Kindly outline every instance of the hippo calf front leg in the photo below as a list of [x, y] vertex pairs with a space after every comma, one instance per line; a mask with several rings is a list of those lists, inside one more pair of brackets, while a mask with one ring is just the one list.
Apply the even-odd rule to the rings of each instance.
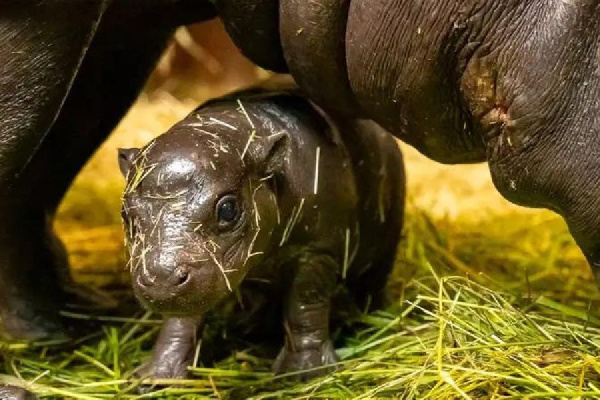
[[175, 379], [187, 377], [188, 373], [187, 368], [193, 364], [197, 340], [202, 327], [203, 317], [192, 317], [188, 318], [168, 318], [164, 323], [162, 327], [157, 341], [154, 348], [152, 358], [138, 370], [136, 374], [142, 378], [150, 377], [156, 379]]
[[278, 374], [297, 371], [307, 371], [300, 375], [300, 379], [309, 379], [323, 374], [323, 369], [317, 367], [333, 364], [338, 361], [330, 336], [329, 324], [330, 320], [330, 300], [336, 285], [336, 263], [331, 257], [323, 255], [311, 255], [300, 258], [292, 267], [293, 272], [286, 301], [284, 313], [285, 339], [284, 345], [273, 366], [274, 372]]

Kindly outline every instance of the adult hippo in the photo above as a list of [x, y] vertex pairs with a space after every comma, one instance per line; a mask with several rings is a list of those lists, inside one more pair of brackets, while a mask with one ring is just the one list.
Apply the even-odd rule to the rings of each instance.
[[[525, 206], [551, 208], [563, 216], [596, 273], [600, 270], [600, 57], [600, 1], [461, 0], [441, 1], [394, 0], [218, 0], [216, 6], [230, 33], [246, 55], [264, 67], [280, 70], [288, 68], [302, 88], [322, 107], [344, 114], [372, 119], [434, 160], [445, 163], [488, 162], [496, 185], [505, 198]], [[4, 196], [0, 201], [0, 285], [0, 313], [4, 333], [14, 338], [40, 338], [57, 329], [57, 279], [50, 278], [58, 261], [49, 234], [53, 212], [66, 187], [91, 152], [115, 124], [130, 103], [174, 25], [213, 16], [213, 6], [199, 0], [78, 0], [3, 0], [0, 27], [1, 53], [4, 61], [0, 84], [0, 181]]]
[[230, 34], [243, 53], [262, 66], [276, 68], [286, 65], [298, 84], [309, 96], [323, 107], [343, 114], [370, 118], [435, 161], [451, 164], [488, 161], [495, 186], [508, 200], [524, 206], [549, 208], [563, 216], [596, 275], [600, 279], [600, 1], [596, 0], [506, 0], [459, 0], [441, 1], [397, 0], [216, 0], [216, 7]]

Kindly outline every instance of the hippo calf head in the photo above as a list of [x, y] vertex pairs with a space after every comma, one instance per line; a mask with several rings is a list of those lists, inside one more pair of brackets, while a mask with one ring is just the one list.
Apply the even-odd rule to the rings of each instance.
[[218, 104], [195, 112], [141, 149], [123, 149], [119, 151], [119, 164], [127, 179], [127, 184], [123, 197], [122, 217], [125, 227], [130, 269], [134, 291], [139, 300], [149, 309], [168, 315], [180, 316], [201, 314], [236, 288], [248, 272], [262, 260], [271, 247], [270, 236], [277, 225], [278, 213], [277, 199], [274, 191], [278, 165], [283, 162], [287, 142], [285, 133], [273, 133], [274, 125], [261, 117], [261, 113], [249, 104], [247, 109], [233, 101]]

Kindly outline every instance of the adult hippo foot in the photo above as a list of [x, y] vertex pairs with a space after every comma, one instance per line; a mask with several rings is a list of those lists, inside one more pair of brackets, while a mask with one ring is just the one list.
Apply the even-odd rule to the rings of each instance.
[[52, 341], [69, 341], [69, 336], [66, 329], [57, 315], [50, 315], [38, 314], [29, 305], [24, 305], [24, 310], [20, 313], [1, 313], [0, 339], [11, 342], [29, 342]]
[[32, 393], [22, 388], [14, 386], [8, 385], [0, 385], [0, 400], [37, 400], [38, 398]]
[[190, 318], [168, 318], [164, 323], [154, 348], [152, 358], [136, 370], [134, 374], [138, 379], [142, 380], [142, 384], [138, 388], [139, 393], [146, 393], [150, 391], [155, 387], [150, 380], [175, 379], [184, 379], [188, 377], [188, 368], [193, 364], [198, 332], [202, 323], [202, 317], [194, 317]]
[[52, 219], [42, 211], [15, 207], [0, 208], [0, 253], [3, 257], [0, 261], [0, 335], [4, 340], [19, 341], [42, 341], [69, 338], [65, 325], [72, 327], [75, 334], [80, 333], [82, 327], [70, 320], [66, 325], [60, 318], [60, 309], [73, 308], [89, 310], [116, 307], [116, 302], [109, 296], [76, 283], [70, 274], [66, 249], [53, 230]]
[[278, 375], [296, 372], [300, 372], [296, 375], [295, 373], [292, 377], [304, 381], [312, 379], [326, 374], [335, 370], [334, 364], [339, 361], [333, 345], [331, 341], [327, 340], [318, 348], [310, 348], [294, 350], [284, 346], [275, 361], [273, 368], [274, 373]]
[[59, 313], [62, 302], [60, 301], [61, 291], [58, 285], [54, 286], [50, 280], [47, 285], [54, 290], [55, 298], [50, 297], [41, 290], [31, 289], [18, 284], [10, 285], [10, 279], [8, 285], [0, 287], [0, 338], [7, 341], [18, 342], [31, 342], [55, 340], [68, 340], [67, 330], [61, 320]]
[[71, 279], [61, 282], [61, 288], [64, 292], [65, 298], [65, 304], [67, 308], [90, 310], [108, 310], [117, 308], [119, 304], [117, 300], [109, 294], [105, 292], [88, 285], [77, 283]]
[[0, 253], [3, 257], [0, 261], [0, 335], [4, 340], [19, 341], [34, 341], [60, 339], [66, 338], [66, 332], [58, 313], [65, 303], [66, 295], [61, 286], [62, 276], [67, 269], [67, 259], [63, 247], [50, 229], [45, 229], [46, 223], [42, 217], [38, 217], [32, 212], [12, 213], [1, 211], [0, 218], [3, 222], [0, 226]]

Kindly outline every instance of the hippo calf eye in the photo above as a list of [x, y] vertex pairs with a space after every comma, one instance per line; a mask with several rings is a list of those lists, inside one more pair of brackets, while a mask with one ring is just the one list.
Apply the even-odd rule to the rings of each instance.
[[227, 227], [231, 225], [238, 220], [241, 213], [240, 207], [238, 201], [236, 197], [232, 195], [227, 195], [221, 198], [217, 204], [216, 210], [217, 218], [218, 222], [221, 227]]

